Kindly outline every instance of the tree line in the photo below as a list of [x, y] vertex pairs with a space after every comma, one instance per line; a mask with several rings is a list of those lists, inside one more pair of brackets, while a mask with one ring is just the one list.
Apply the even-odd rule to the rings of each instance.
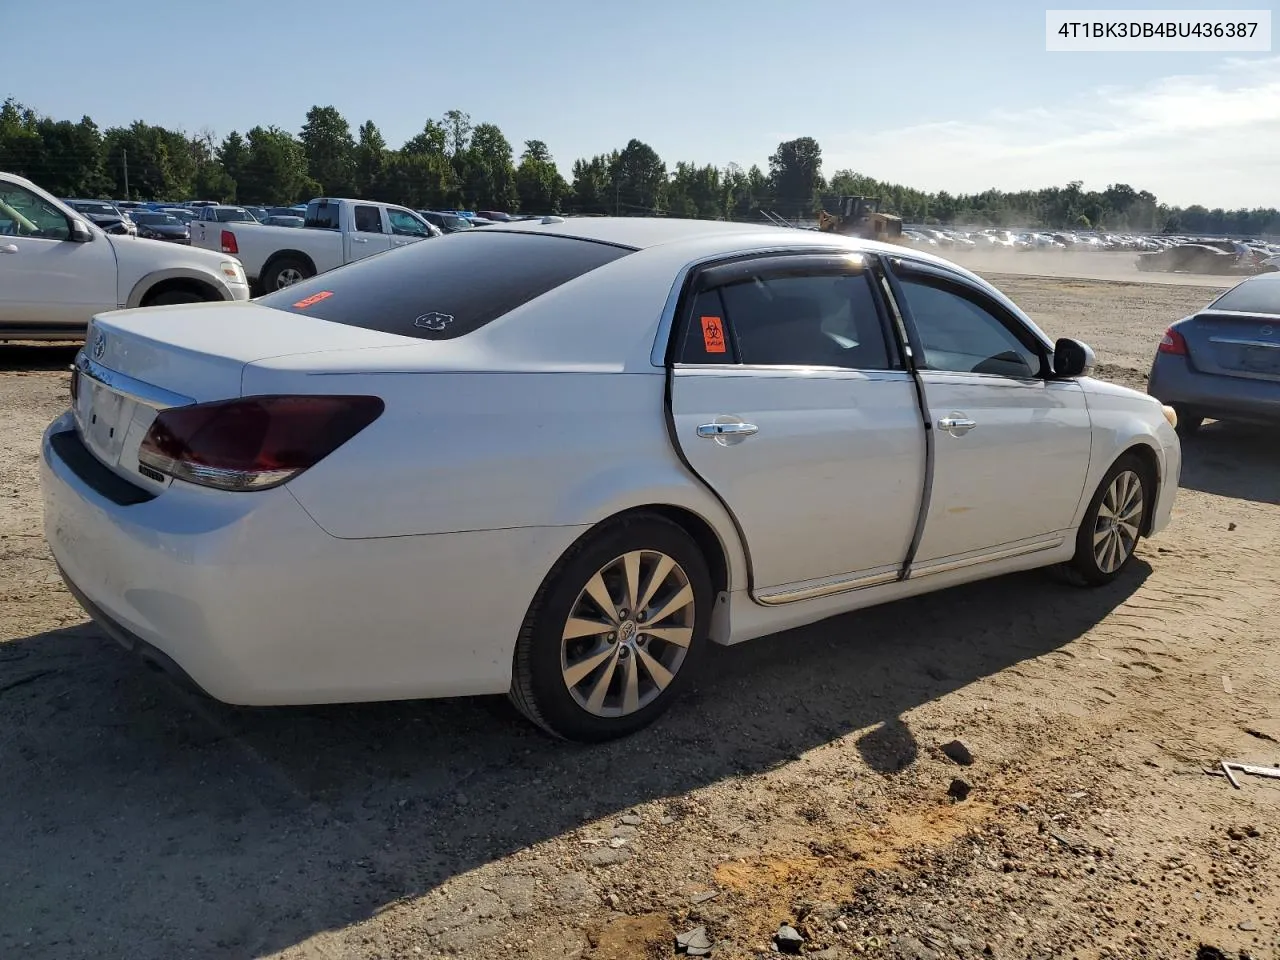
[[811, 219], [827, 195], [878, 196], [884, 209], [914, 223], [1260, 236], [1280, 233], [1280, 213], [1274, 207], [1231, 210], [1168, 206], [1148, 191], [1117, 183], [1102, 190], [1084, 190], [1082, 181], [1035, 190], [955, 194], [923, 191], [844, 169], [824, 177], [820, 144], [811, 136], [780, 143], [765, 165], [719, 167], [679, 161], [670, 167], [649, 144], [634, 138], [620, 149], [573, 161], [570, 180], [562, 175], [545, 141], [527, 140], [518, 154], [496, 124], [478, 122], [459, 109], [426, 121], [420, 132], [393, 149], [371, 119], [355, 130], [334, 106], [312, 106], [297, 134], [274, 126], [259, 126], [218, 139], [210, 130], [194, 134], [136, 121], [126, 127], [99, 128], [88, 115], [75, 122], [45, 116], [11, 98], [0, 105], [0, 169], [27, 177], [58, 196], [148, 200], [204, 199], [245, 204], [289, 204], [320, 196], [343, 196], [399, 203], [415, 208], [476, 209], [552, 213], [665, 216], [741, 220], [761, 219], [767, 211], [790, 219]]

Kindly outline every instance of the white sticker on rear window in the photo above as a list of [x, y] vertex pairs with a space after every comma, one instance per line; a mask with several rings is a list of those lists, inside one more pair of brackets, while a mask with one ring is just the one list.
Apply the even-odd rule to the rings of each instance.
[[433, 312], [417, 317], [414, 322], [415, 326], [435, 331], [442, 331], [448, 327], [454, 320], [453, 316], [437, 312]]

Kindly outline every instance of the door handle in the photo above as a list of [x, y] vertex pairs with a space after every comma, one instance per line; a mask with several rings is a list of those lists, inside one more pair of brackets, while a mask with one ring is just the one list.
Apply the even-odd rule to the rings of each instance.
[[712, 423], [697, 426], [697, 435], [702, 438], [715, 439], [725, 437], [742, 437], [754, 435], [759, 431], [758, 425], [742, 422], [730, 422], [728, 423]]
[[954, 436], [962, 436], [978, 425], [976, 421], [958, 414], [953, 414], [939, 419], [937, 426], [942, 430]]
[[352, 236], [351, 241], [355, 243], [366, 243], [368, 242], [367, 238], [355, 237], [357, 236]]
[[15, 244], [10, 243], [0, 246], [0, 252], [7, 254], [17, 254], [19, 251], [19, 247]]

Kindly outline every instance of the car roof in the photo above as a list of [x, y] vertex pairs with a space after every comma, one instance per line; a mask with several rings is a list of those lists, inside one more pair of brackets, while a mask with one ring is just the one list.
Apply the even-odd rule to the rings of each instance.
[[[809, 242], [814, 241], [813, 231], [803, 231], [761, 224], [670, 218], [632, 217], [563, 217], [549, 223], [539, 220], [515, 221], [494, 224], [502, 230], [544, 233], [643, 249], [666, 243], [706, 238], [767, 233], [807, 235]], [[829, 239], [833, 234], [828, 234], [820, 239]]]

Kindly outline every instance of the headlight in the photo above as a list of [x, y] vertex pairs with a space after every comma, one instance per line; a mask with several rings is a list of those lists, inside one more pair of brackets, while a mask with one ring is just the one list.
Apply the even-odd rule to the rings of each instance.
[[246, 284], [246, 278], [242, 266], [238, 261], [230, 260], [223, 260], [220, 265], [221, 271], [228, 282], [238, 284]]
[[1162, 411], [1166, 419], [1170, 426], [1176, 429], [1178, 420], [1176, 412], [1173, 407], [1166, 405], [1162, 405]]

